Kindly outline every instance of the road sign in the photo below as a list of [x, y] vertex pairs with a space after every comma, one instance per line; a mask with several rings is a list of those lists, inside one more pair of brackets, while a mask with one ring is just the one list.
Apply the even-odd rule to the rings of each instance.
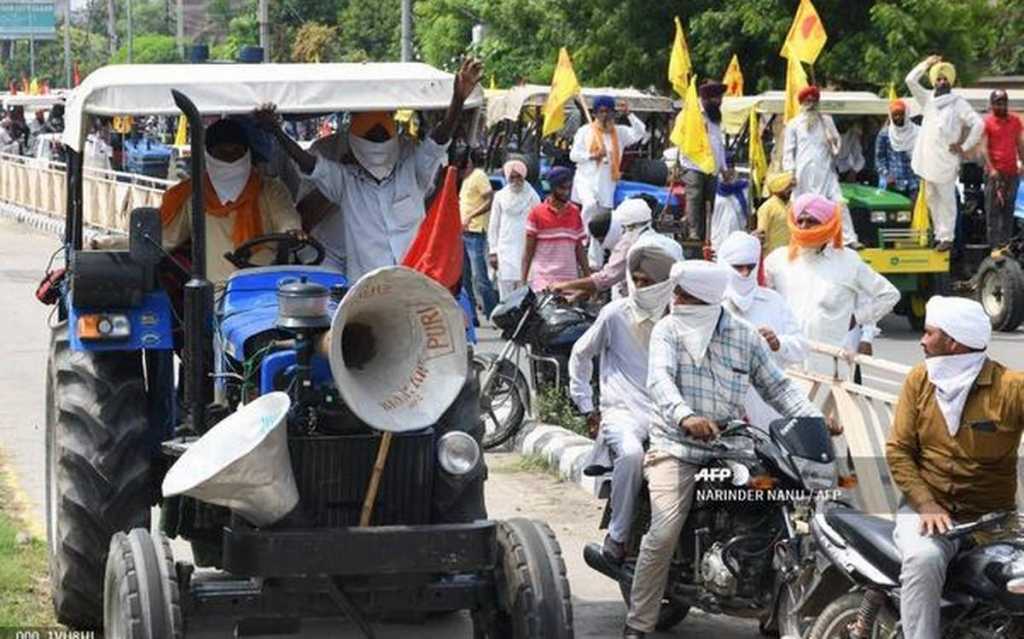
[[0, 0], [0, 40], [29, 39], [36, 39], [40, 40], [56, 38], [56, 25], [55, 2], [51, 0]]

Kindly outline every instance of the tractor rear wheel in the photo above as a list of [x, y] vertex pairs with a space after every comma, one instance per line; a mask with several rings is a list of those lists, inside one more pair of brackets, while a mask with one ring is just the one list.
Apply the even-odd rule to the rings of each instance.
[[1024, 270], [1016, 259], [1006, 258], [997, 263], [990, 257], [984, 260], [979, 267], [977, 275], [977, 298], [990, 318], [994, 330], [1009, 332], [1014, 331], [1024, 320]]
[[150, 527], [150, 508], [156, 499], [146, 438], [147, 430], [145, 385], [141, 357], [138, 352], [83, 352], [71, 350], [65, 323], [53, 329], [48, 365], [46, 425], [46, 514], [51, 586], [57, 621], [73, 628], [94, 629], [102, 626], [104, 572], [111, 538], [116, 532]]

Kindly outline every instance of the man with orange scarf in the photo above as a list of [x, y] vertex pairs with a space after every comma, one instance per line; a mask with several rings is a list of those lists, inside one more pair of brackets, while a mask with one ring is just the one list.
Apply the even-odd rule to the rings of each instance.
[[[236, 268], [222, 256], [250, 239], [264, 234], [294, 231], [301, 234], [301, 221], [286, 186], [275, 178], [264, 177], [252, 169], [250, 144], [242, 126], [234, 120], [221, 119], [206, 130], [206, 174], [202, 180], [205, 196], [204, 201], [206, 217], [206, 255], [208, 278], [216, 285], [223, 284]], [[163, 228], [163, 244], [168, 251], [183, 246], [191, 237], [191, 196], [194, 180], [188, 179], [169, 189], [164, 195], [160, 209]]]
[[[794, 200], [789, 219], [790, 245], [775, 250], [765, 259], [765, 272], [768, 286], [781, 294], [798, 320], [803, 335], [810, 340], [842, 347], [850, 329], [875, 323], [891, 311], [900, 299], [900, 293], [889, 281], [869, 267], [854, 250], [843, 246], [841, 205], [818, 194], [805, 193]], [[808, 360], [810, 368], [831, 374], [831, 362], [818, 361]]]
[[[621, 177], [621, 162], [624, 149], [642, 140], [647, 132], [644, 123], [636, 116], [626, 111], [630, 126], [615, 126], [616, 105], [613, 97], [602, 95], [593, 99], [593, 121], [579, 128], [574, 137], [570, 158], [576, 165], [573, 187], [572, 200], [580, 204], [585, 228], [597, 213], [609, 213], [614, 206], [614, 195], [617, 184]], [[592, 269], [600, 266], [604, 259], [599, 244], [591, 238], [589, 255]]]

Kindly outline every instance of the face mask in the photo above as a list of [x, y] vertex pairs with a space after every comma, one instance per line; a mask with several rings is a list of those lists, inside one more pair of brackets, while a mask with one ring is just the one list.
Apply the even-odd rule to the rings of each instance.
[[672, 315], [676, 320], [686, 352], [693, 360], [695, 365], [700, 366], [705, 356], [722, 311], [720, 303], [713, 305], [672, 305]]
[[358, 163], [378, 181], [382, 180], [392, 173], [399, 157], [399, 147], [398, 140], [393, 137], [383, 142], [373, 142], [361, 137], [349, 134], [349, 143], [353, 154]]
[[668, 307], [675, 284], [671, 279], [640, 288], [636, 287], [630, 274], [627, 278], [627, 286], [633, 306], [641, 320], [656, 320], [661, 318]]
[[745, 276], [730, 267], [731, 270], [729, 286], [726, 291], [726, 298], [742, 312], [748, 311], [754, 302], [757, 289], [757, 271], [753, 270]]
[[251, 171], [251, 153], [247, 150], [244, 156], [233, 162], [226, 162], [218, 159], [207, 153], [205, 157], [206, 161], [206, 172], [221, 203], [226, 204], [237, 201], [248, 181]]
[[947, 429], [951, 436], [955, 436], [959, 429], [963, 410], [972, 387], [986, 360], [986, 352], [975, 352], [965, 354], [929, 357], [925, 360], [929, 380], [936, 387], [936, 400], [947, 424]]

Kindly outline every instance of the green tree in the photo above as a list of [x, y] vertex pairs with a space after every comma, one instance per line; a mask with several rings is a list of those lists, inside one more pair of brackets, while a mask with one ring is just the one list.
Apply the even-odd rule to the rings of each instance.
[[[135, 37], [133, 48], [133, 64], [156, 64], [181, 62], [181, 56], [174, 36], [155, 34], [146, 34]], [[127, 62], [127, 45], [123, 45], [114, 57], [111, 62], [115, 64], [122, 64]]]
[[336, 27], [314, 22], [307, 22], [300, 27], [296, 33], [292, 46], [291, 53], [292, 61], [308, 63], [315, 62], [327, 62], [339, 60], [340, 54]]
[[391, 61], [398, 60], [400, 56], [400, 3], [396, 0], [348, 0], [347, 5], [338, 12], [337, 21], [342, 61]]

